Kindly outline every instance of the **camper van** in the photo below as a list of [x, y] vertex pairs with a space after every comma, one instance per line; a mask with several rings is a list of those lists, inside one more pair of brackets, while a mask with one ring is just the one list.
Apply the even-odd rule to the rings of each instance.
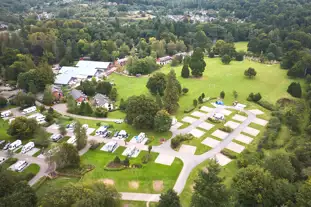
[[97, 137], [98, 136], [105, 136], [106, 133], [107, 135], [107, 131], [108, 127], [106, 126], [101, 126], [101, 127], [97, 129], [95, 133]]
[[22, 115], [23, 113], [25, 115], [36, 111], [36, 106], [31, 106], [33, 107], [26, 108], [22, 111]]
[[76, 142], [77, 140], [75, 136], [72, 136], [71, 138], [67, 140], [67, 143], [71, 144], [76, 145]]
[[8, 111], [5, 111], [1, 112], [1, 118], [10, 117], [8, 116], [12, 115], [12, 113], [9, 109]]
[[10, 144], [8, 149], [11, 150], [13, 150], [17, 148], [22, 145], [22, 144], [21, 140], [18, 140], [14, 141], [14, 142]]
[[28, 143], [22, 147], [21, 153], [24, 154], [34, 148], [35, 145], [34, 142], [30, 142]]
[[29, 164], [25, 161], [23, 160], [21, 160], [19, 161], [13, 166], [13, 170], [16, 171], [20, 172], [21, 171]]

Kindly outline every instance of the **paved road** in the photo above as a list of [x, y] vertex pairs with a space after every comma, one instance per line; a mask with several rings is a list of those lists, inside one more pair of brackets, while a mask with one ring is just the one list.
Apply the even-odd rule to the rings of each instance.
[[94, 117], [82, 116], [74, 114], [69, 113], [67, 112], [67, 108], [66, 104], [58, 104], [51, 107], [53, 108], [53, 109], [59, 113], [63, 115], [68, 116], [75, 118], [86, 119], [99, 121], [112, 122], [119, 121], [123, 121], [122, 119], [118, 119], [104, 118], [98, 118]]

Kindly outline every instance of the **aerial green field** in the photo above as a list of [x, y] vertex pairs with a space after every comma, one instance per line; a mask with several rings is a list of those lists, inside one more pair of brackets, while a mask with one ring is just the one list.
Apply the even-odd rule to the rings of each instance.
[[[279, 65], [268, 65], [246, 60], [240, 62], [236, 61], [232, 61], [229, 65], [222, 65], [220, 58], [205, 58], [205, 60], [207, 65], [202, 78], [191, 78], [185, 79], [181, 77], [181, 73], [182, 65], [175, 67], [171, 67], [170, 65], [166, 65], [157, 72], [168, 73], [171, 69], [175, 70], [178, 79], [183, 86], [189, 89], [188, 94], [181, 96], [179, 102], [180, 108], [176, 114], [177, 118], [181, 118], [184, 114], [183, 111], [191, 106], [192, 106], [193, 100], [198, 98], [203, 93], [205, 93], [205, 97], [218, 97], [221, 91], [224, 91], [226, 95], [224, 101], [226, 105], [231, 105], [234, 100], [233, 93], [234, 89], [238, 94], [238, 101], [246, 104], [246, 99], [251, 92], [257, 93], [260, 92], [264, 100], [274, 103], [281, 97], [291, 97], [286, 91], [288, 86], [293, 80], [289, 79], [286, 74], [287, 70], [282, 70]], [[134, 77], [128, 77], [116, 74], [112, 74], [109, 78], [109, 80], [113, 80], [117, 85], [119, 97], [125, 99], [133, 95], [138, 95], [143, 94], [150, 95], [146, 87], [148, 77], [142, 77], [138, 78]], [[252, 66], [257, 72], [257, 76], [252, 79], [246, 78], [243, 71]], [[244, 44], [240, 43], [239, 47]]]
[[[120, 171], [105, 171], [104, 167], [118, 155], [122, 161], [126, 158], [121, 155], [125, 148], [119, 147], [113, 154], [105, 152], [99, 150], [91, 151], [91, 150], [81, 157], [82, 163], [85, 164], [91, 164], [97, 167], [83, 177], [82, 181], [100, 181], [105, 182], [105, 178], [106, 179], [113, 181], [114, 185], [119, 192], [132, 192], [155, 193], [160, 193], [165, 191], [173, 187], [181, 170], [183, 165], [182, 161], [176, 158], [171, 166], [162, 165], [154, 162], [158, 155], [157, 153], [151, 153], [152, 158], [147, 164], [143, 164], [143, 167], [139, 169], [127, 169]], [[138, 163], [142, 163], [141, 158], [149, 152], [144, 151], [139, 154], [138, 158], [131, 158], [130, 161], [131, 164]], [[153, 183], [158, 181], [163, 181], [163, 187], [160, 191], [153, 188]], [[130, 183], [133, 182], [136, 186]]]
[[246, 42], [238, 42], [234, 43], [235, 45], [236, 51], [241, 51], [242, 50], [246, 52], [247, 50], [247, 46], [248, 42], [244, 41]]

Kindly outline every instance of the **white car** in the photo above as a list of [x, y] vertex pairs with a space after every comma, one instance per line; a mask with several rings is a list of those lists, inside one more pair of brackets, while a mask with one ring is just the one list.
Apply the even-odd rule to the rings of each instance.
[[114, 122], [117, 124], [122, 124], [123, 122], [123, 120], [118, 120]]

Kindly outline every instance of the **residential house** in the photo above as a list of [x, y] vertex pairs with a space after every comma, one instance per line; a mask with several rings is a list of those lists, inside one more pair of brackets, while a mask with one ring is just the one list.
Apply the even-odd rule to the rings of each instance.
[[107, 109], [109, 111], [113, 110], [113, 104], [109, 98], [105, 95], [98, 93], [94, 96], [94, 105], [97, 107], [103, 107]]
[[87, 97], [83, 92], [79, 90], [73, 89], [72, 91], [71, 89], [70, 95], [75, 99], [78, 104], [79, 104], [84, 101], [87, 101]]
[[158, 58], [156, 62], [158, 63], [156, 64], [165, 65], [171, 62], [172, 61], [172, 57], [170, 56], [166, 56], [164, 57]]

